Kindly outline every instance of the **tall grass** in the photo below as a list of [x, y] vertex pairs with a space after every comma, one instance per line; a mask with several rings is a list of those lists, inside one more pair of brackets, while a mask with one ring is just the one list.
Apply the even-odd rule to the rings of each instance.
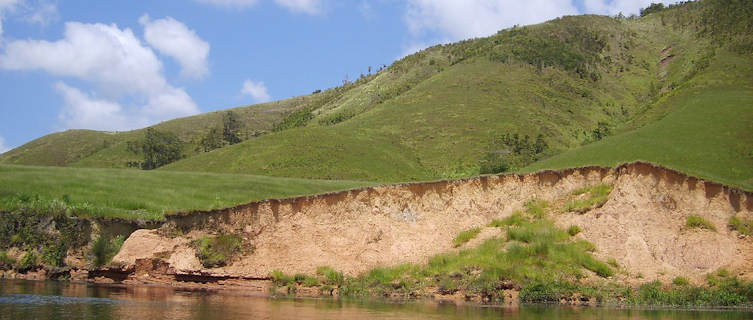
[[474, 238], [481, 232], [481, 228], [477, 227], [471, 229], [460, 232], [453, 240], [453, 246], [456, 247], [462, 246], [464, 244], [468, 242]]
[[72, 216], [89, 217], [110, 217], [151, 220], [164, 218], [165, 214], [178, 211], [221, 208], [251, 201], [269, 198], [312, 194], [347, 189], [369, 184], [364, 182], [312, 180], [240, 175], [129, 170], [14, 166], [0, 165], [0, 210], [12, 211], [59, 212]]

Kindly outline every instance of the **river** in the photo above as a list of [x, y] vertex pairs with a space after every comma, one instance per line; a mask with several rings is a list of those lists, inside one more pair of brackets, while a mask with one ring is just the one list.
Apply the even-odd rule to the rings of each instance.
[[132, 286], [128, 287], [111, 287], [51, 281], [32, 281], [0, 280], [0, 319], [115, 319], [119, 320], [134, 319], [510, 319], [514, 320], [531, 319], [635, 319], [753, 319], [753, 313], [749, 311], [615, 309], [611, 308], [544, 306], [526, 305], [516, 308], [487, 307], [415, 302], [401, 303], [342, 301], [327, 299], [276, 299], [259, 297], [174, 291], [170, 288]]

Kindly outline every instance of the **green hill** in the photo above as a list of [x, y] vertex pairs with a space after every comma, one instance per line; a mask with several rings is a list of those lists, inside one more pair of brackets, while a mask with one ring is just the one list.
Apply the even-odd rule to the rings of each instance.
[[[221, 121], [221, 112], [174, 120], [154, 126], [160, 130], [175, 132], [186, 145], [186, 158], [158, 170], [234, 173], [284, 177], [390, 182], [471, 176], [487, 172], [516, 171], [591, 164], [611, 164], [635, 160], [656, 162], [701, 176], [752, 189], [753, 149], [751, 66], [753, 57], [753, 2], [742, 0], [704, 0], [677, 5], [634, 19], [587, 15], [566, 17], [536, 25], [503, 30], [493, 36], [432, 47], [395, 62], [390, 67], [339, 88], [278, 102], [235, 109], [241, 116], [247, 134], [243, 142], [208, 152], [197, 151], [198, 140]], [[74, 131], [46, 136], [0, 156], [0, 163], [63, 165], [89, 167], [124, 167], [127, 161], [138, 161], [140, 156], [127, 150], [128, 142], [140, 139], [142, 130], [116, 134]]]

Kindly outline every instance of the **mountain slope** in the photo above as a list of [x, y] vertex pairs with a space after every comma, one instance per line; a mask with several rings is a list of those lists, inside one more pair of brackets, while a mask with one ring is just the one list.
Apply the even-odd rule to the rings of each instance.
[[654, 109], [665, 110], [665, 114], [653, 115], [657, 120], [637, 129], [584, 146], [536, 163], [528, 167], [525, 171], [534, 171], [546, 168], [563, 168], [582, 165], [612, 165], [635, 160], [648, 160], [664, 164], [688, 173], [739, 186], [753, 190], [753, 59], [738, 56], [728, 52], [720, 52], [711, 64], [707, 72], [658, 102]]
[[[220, 120], [220, 113], [175, 120], [155, 127], [175, 132], [188, 144], [185, 158], [160, 170], [220, 172], [289, 177], [389, 182], [460, 177], [498, 170], [517, 171], [595, 163], [609, 164], [640, 159], [659, 163], [732, 184], [747, 186], [753, 171], [750, 161], [751, 128], [745, 124], [750, 104], [749, 70], [753, 51], [753, 2], [741, 0], [705, 0], [685, 3], [634, 20], [590, 15], [561, 18], [537, 25], [507, 29], [489, 37], [436, 46], [397, 61], [388, 68], [335, 89], [278, 102], [240, 109], [247, 124], [263, 115], [269, 116], [245, 128], [265, 132], [240, 143], [205, 153], [195, 150], [198, 139]], [[127, 141], [144, 134], [140, 131], [114, 135], [121, 139], [105, 147], [98, 132], [90, 146], [60, 160], [41, 164], [106, 167], [123, 167], [126, 160], [139, 160], [139, 156], [126, 150]], [[0, 163], [27, 163], [46, 158], [35, 154], [26, 145], [0, 157]], [[56, 154], [48, 146], [36, 154]], [[718, 138], [706, 138], [722, 131]], [[714, 125], [702, 124], [709, 119]]]
[[[486, 154], [510, 152], [508, 146], [500, 145], [494, 140], [505, 133], [533, 138], [542, 135], [550, 148], [543, 156], [556, 153], [585, 144], [602, 122], [616, 131], [662, 94], [666, 81], [684, 78], [697, 69], [695, 57], [704, 54], [702, 42], [697, 41], [694, 33], [662, 27], [659, 18], [648, 17], [640, 20], [622, 20], [596, 16], [579, 16], [559, 19], [539, 25], [502, 31], [495, 36], [430, 48], [398, 62], [366, 83], [373, 95], [381, 96], [384, 87], [407, 72], [429, 74], [400, 94], [371, 105], [342, 104], [330, 110], [323, 108], [303, 128], [294, 128], [175, 163], [164, 169], [246, 173], [282, 176], [390, 181], [415, 180], [476, 175]], [[671, 62], [684, 65], [667, 76], [667, 66], [659, 64], [662, 50], [670, 45], [686, 53]], [[333, 117], [344, 121], [332, 124]]]

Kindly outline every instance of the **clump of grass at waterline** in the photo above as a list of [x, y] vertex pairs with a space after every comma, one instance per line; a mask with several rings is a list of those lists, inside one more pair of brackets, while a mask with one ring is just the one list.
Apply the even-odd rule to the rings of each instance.
[[690, 285], [687, 279], [680, 277], [674, 279], [672, 285], [666, 285], [658, 281], [649, 282], [640, 286], [634, 291], [628, 291], [625, 300], [628, 304], [683, 307], [698, 306], [753, 306], [753, 282], [745, 282], [735, 276], [731, 276], [727, 270], [721, 269], [716, 272], [707, 276], [707, 286], [696, 286]]

